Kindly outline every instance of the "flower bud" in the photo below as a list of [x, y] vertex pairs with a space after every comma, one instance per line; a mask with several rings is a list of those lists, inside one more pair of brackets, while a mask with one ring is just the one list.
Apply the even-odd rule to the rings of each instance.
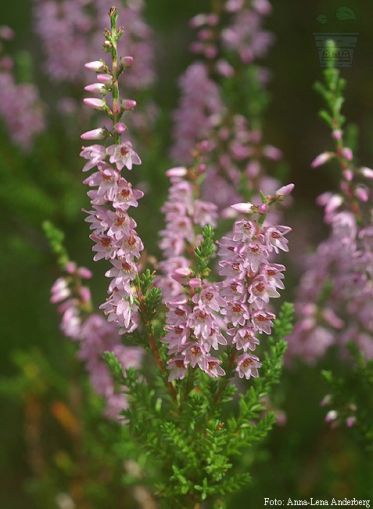
[[231, 204], [231, 208], [238, 212], [243, 213], [248, 213], [252, 212], [253, 206], [254, 205], [248, 202], [246, 203], [239, 203], [232, 205]]
[[107, 130], [103, 128], [99, 128], [86, 132], [81, 135], [81, 139], [84, 140], [102, 140], [106, 138], [107, 134]]
[[84, 98], [83, 100], [84, 104], [90, 108], [100, 110], [104, 110], [106, 106], [106, 102], [105, 101], [101, 99], [91, 98]]
[[312, 168], [315, 168], [319, 167], [323, 165], [331, 159], [336, 154], [329, 152], [325, 152], [316, 157], [312, 162], [311, 165]]
[[101, 94], [105, 92], [105, 85], [101, 83], [93, 83], [95, 84], [88, 85], [84, 87], [84, 90], [90, 93], [94, 93]]
[[344, 156], [348, 161], [352, 161], [353, 159], [353, 153], [351, 149], [347, 147], [342, 150], [343, 157]]
[[97, 81], [106, 85], [111, 85], [112, 83], [112, 76], [109, 74], [105, 73], [103, 74], [101, 73], [97, 75]]
[[176, 168], [172, 168], [166, 171], [166, 175], [169, 177], [182, 177], [186, 176], [187, 172], [187, 169], [184, 167], [174, 167]]
[[106, 69], [106, 65], [101, 61], [93, 61], [85, 64], [85, 67], [90, 70], [97, 72], [104, 72]]
[[120, 122], [114, 125], [114, 130], [119, 134], [123, 134], [126, 130], [127, 128], [124, 123]]
[[127, 111], [133, 110], [136, 106], [136, 104], [137, 104], [135, 100], [127, 99], [125, 99], [122, 104], [123, 104], [123, 108]]
[[291, 183], [287, 185], [282, 187], [276, 191], [275, 195], [280, 197], [283, 196], [290, 195], [294, 188], [295, 187], [293, 183]]
[[368, 202], [369, 198], [369, 190], [364, 186], [360, 185], [356, 187], [355, 191], [355, 195], [360, 201], [365, 203]]
[[373, 180], [373, 170], [371, 168], [363, 167], [360, 170], [361, 175], [368, 179]]
[[133, 65], [134, 59], [132, 56], [126, 56], [122, 58], [122, 63], [125, 68], [129, 68]]

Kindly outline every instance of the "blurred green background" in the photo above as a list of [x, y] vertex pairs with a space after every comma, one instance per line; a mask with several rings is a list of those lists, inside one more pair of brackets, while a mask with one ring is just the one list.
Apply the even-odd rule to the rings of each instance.
[[[2, 376], [11, 376], [17, 369], [12, 361], [13, 351], [39, 348], [58, 372], [65, 374], [67, 357], [65, 342], [58, 330], [58, 318], [49, 300], [49, 289], [58, 272], [41, 230], [41, 222], [51, 216], [67, 234], [67, 244], [73, 258], [83, 265], [91, 266], [90, 243], [80, 209], [86, 204], [84, 190], [80, 183], [79, 139], [74, 146], [66, 146], [66, 137], [62, 132], [58, 144], [47, 136], [41, 140], [35, 153], [28, 158], [20, 157], [0, 130], [0, 224], [2, 235], [0, 254], [0, 321], [1, 349], [0, 364]], [[348, 81], [346, 112], [349, 121], [360, 127], [359, 156], [366, 166], [373, 165], [373, 7], [371, 1], [323, 0], [307, 1], [275, 0], [268, 26], [276, 35], [276, 42], [266, 62], [272, 73], [270, 88], [272, 99], [266, 116], [265, 137], [272, 144], [283, 149], [296, 188], [295, 205], [289, 215], [290, 224], [308, 224], [320, 221], [321, 215], [314, 205], [315, 196], [334, 186], [333, 173], [324, 170], [310, 171], [309, 165], [314, 156], [329, 146], [328, 132], [318, 118], [320, 100], [311, 87], [322, 74], [313, 34], [317, 32], [358, 32], [359, 36], [352, 66], [342, 72]], [[323, 422], [324, 411], [318, 403], [326, 391], [318, 370], [301, 366], [286, 375], [282, 388], [284, 407], [288, 415], [288, 426], [276, 430], [270, 438], [270, 450], [257, 460], [253, 474], [255, 483], [237, 503], [237, 507], [262, 507], [263, 496], [283, 498], [289, 496], [360, 496], [366, 468], [358, 448], [342, 431], [330, 432]], [[146, 0], [146, 17], [156, 33], [158, 78], [154, 98], [164, 114], [165, 126], [170, 127], [170, 115], [178, 100], [178, 78], [191, 58], [188, 48], [192, 35], [186, 22], [194, 14], [209, 9], [207, 0]], [[23, 409], [8, 398], [2, 396], [1, 448], [0, 457], [0, 509], [38, 508], [21, 488], [30, 473], [25, 451]], [[149, 182], [150, 189], [139, 218], [140, 230], [148, 245], [155, 248], [162, 219], [159, 207], [165, 197], [166, 183], [163, 172], [167, 167], [167, 147], [170, 135], [162, 134], [154, 165], [148, 164], [147, 175], [139, 177]], [[42, 62], [40, 43], [32, 30], [31, 0], [1, 1], [0, 24], [12, 26], [17, 34], [14, 50], [26, 49], [32, 53], [36, 71]], [[68, 163], [70, 173], [76, 173], [76, 186], [66, 191], [62, 175], [60, 184], [52, 182], [48, 173], [48, 157], [57, 159], [62, 168]], [[356, 15], [356, 20], [338, 21], [334, 13], [341, 6], [351, 7]], [[104, 294], [104, 278], [96, 277], [94, 291], [98, 301]], [[44, 84], [40, 73], [35, 74], [42, 90], [48, 96], [50, 84]], [[26, 163], [27, 191], [22, 190], [25, 167]], [[311, 236], [321, 236], [323, 230], [316, 227]], [[59, 133], [60, 126], [52, 125], [53, 132]], [[65, 210], [58, 210], [60, 201], [64, 203]], [[325, 15], [326, 23], [320, 23], [320, 15]], [[95, 269], [98, 276], [102, 274], [102, 267]], [[308, 244], [305, 230], [305, 251]]]

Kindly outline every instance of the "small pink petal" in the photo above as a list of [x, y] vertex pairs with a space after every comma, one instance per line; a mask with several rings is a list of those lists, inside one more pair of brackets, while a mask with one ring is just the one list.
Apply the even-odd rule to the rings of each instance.
[[245, 203], [240, 203], [232, 205], [231, 204], [231, 208], [238, 212], [243, 213], [248, 213], [252, 211], [253, 207], [254, 206], [250, 203], [249, 202]]
[[360, 170], [361, 175], [368, 179], [373, 180], [373, 169], [365, 167], [362, 167]]
[[295, 186], [293, 183], [291, 183], [287, 185], [282, 187], [275, 192], [276, 196], [285, 196], [291, 194]]
[[84, 98], [83, 101], [85, 105], [93, 109], [96, 109], [101, 110], [105, 108], [106, 104], [106, 103], [104, 100], [95, 98]]
[[105, 70], [106, 66], [102, 61], [93, 61], [85, 64], [85, 67], [90, 70], [97, 72], [102, 72]]
[[169, 177], [183, 177], [187, 175], [187, 169], [184, 167], [175, 167], [166, 171], [166, 175]]
[[323, 165], [331, 159], [336, 154], [329, 152], [325, 152], [316, 157], [312, 162], [311, 165], [312, 168], [315, 168], [319, 167]]
[[101, 140], [105, 138], [107, 134], [106, 130], [102, 128], [99, 128], [86, 132], [81, 135], [81, 139], [86, 140]]

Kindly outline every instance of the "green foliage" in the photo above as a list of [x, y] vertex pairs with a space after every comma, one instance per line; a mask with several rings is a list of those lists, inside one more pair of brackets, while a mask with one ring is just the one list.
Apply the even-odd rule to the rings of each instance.
[[57, 261], [62, 270], [64, 269], [69, 261], [69, 257], [66, 249], [64, 243], [65, 236], [63, 232], [53, 225], [53, 223], [49, 221], [45, 221], [43, 224], [43, 229], [46, 236], [53, 252], [57, 256]]
[[[220, 380], [212, 379], [199, 370], [194, 370], [183, 380], [178, 381], [174, 386], [177, 393], [176, 401], [170, 398], [161, 372], [141, 372], [131, 369], [123, 373], [113, 355], [106, 354], [105, 359], [116, 376], [120, 375], [122, 384], [129, 400], [129, 408], [122, 413], [127, 421], [131, 438], [143, 452], [147, 459], [146, 478], [159, 499], [162, 507], [192, 508], [202, 502], [215, 503], [215, 507], [225, 507], [219, 497], [226, 499], [250, 481], [250, 475], [241, 465], [241, 458], [244, 452], [262, 442], [274, 424], [274, 417], [266, 408], [266, 401], [273, 387], [279, 380], [286, 343], [284, 338], [292, 329], [293, 307], [285, 303], [275, 324], [273, 334], [269, 341], [269, 348], [264, 358], [261, 376], [247, 387], [234, 385], [227, 376]], [[150, 278], [149, 273], [141, 285], [146, 288]], [[229, 365], [231, 354], [228, 350], [225, 361]]]
[[356, 419], [355, 423], [352, 427], [352, 431], [371, 457], [373, 461], [373, 360], [366, 360], [363, 355], [358, 349], [355, 343], [351, 343], [350, 347], [353, 363], [353, 369], [344, 369], [343, 374], [337, 374], [330, 370], [323, 371], [323, 375], [329, 386], [331, 391], [331, 404], [338, 413], [338, 417], [341, 423], [345, 424], [348, 418], [352, 417]]
[[195, 265], [194, 270], [196, 274], [202, 278], [207, 278], [211, 271], [209, 266], [212, 258], [214, 257], [216, 249], [214, 237], [215, 237], [214, 230], [211, 225], [207, 225], [203, 227], [202, 236], [202, 240], [199, 246], [195, 250]]
[[327, 108], [320, 111], [320, 116], [332, 130], [341, 129], [344, 125], [346, 120], [342, 113], [342, 109], [344, 102], [344, 98], [343, 94], [346, 86], [346, 81], [341, 77], [340, 72], [335, 66], [335, 60], [336, 46], [334, 41], [328, 41], [326, 50], [328, 55], [329, 55], [327, 67], [324, 72], [324, 83], [318, 82], [315, 85], [315, 90], [321, 95], [325, 102]]

